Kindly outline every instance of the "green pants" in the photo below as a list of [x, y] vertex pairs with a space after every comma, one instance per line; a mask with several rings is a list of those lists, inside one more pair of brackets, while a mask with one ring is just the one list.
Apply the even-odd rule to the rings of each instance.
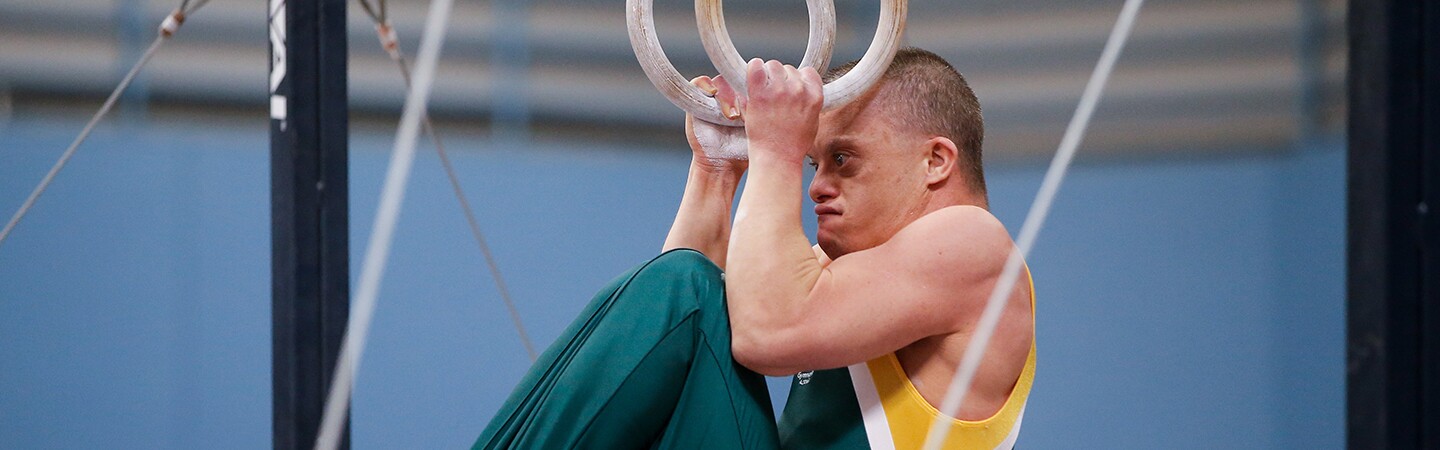
[[775, 420], [763, 377], [736, 364], [731, 355], [730, 331], [721, 270], [699, 253], [689, 250], [669, 251], [617, 278], [598, 293], [580, 315], [543, 354], [518, 385], [475, 444], [474, 449], [570, 449], [674, 448], [679, 449], [778, 449]]

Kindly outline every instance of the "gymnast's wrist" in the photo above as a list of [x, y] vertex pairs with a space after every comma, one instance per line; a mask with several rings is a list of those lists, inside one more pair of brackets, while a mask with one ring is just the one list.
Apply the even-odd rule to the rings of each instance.
[[786, 151], [784, 144], [778, 144], [760, 143], [752, 141], [749, 158], [751, 163], [756, 165], [777, 166], [800, 169], [804, 166], [805, 153], [802, 151], [798, 152], [794, 151]]
[[738, 181], [743, 175], [748, 167], [748, 160], [738, 159], [716, 158], [697, 153], [692, 156], [691, 168], [692, 172], [714, 179]]

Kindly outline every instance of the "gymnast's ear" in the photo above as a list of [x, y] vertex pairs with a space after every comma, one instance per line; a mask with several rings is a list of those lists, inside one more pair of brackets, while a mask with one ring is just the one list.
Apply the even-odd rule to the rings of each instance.
[[958, 149], [955, 143], [947, 137], [935, 136], [924, 142], [926, 154], [925, 160], [926, 166], [925, 180], [927, 185], [933, 186], [944, 183], [954, 173], [955, 167], [958, 162]]

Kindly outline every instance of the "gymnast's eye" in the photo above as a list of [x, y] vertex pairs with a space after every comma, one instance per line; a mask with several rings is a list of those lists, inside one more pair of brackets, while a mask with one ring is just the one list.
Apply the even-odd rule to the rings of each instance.
[[835, 153], [832, 158], [836, 166], [839, 167], [843, 166], [848, 158], [847, 154], [841, 153]]
[[807, 155], [805, 158], [806, 159], [806, 163], [813, 169], [818, 169], [818, 165], [815, 160], [811, 157]]

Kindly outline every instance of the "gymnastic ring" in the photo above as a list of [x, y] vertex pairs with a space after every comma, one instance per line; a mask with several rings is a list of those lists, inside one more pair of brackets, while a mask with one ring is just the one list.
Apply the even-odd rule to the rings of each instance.
[[[652, 0], [627, 0], [627, 24], [632, 47], [644, 71], [655, 87], [674, 104], [697, 118], [721, 125], [742, 126], [744, 122], [726, 118], [719, 110], [716, 101], [682, 78], [664, 53], [654, 32]], [[905, 23], [907, 0], [882, 0], [882, 8], [875, 38], [857, 66], [844, 76], [825, 86], [825, 109], [832, 109], [844, 105], [858, 97], [878, 81], [898, 50]], [[705, 0], [697, 0], [697, 19], [712, 26], [700, 28], [703, 42], [707, 42], [707, 54], [712, 55], [712, 62], [723, 75], [728, 70], [727, 80], [744, 80], [743, 63], [733, 45], [715, 45], [721, 42], [730, 43], [717, 2], [712, 7], [705, 4]], [[821, 71], [827, 64], [830, 52], [819, 50], [833, 48], [833, 3], [821, 0], [807, 0], [811, 11], [810, 40], [802, 66], [809, 62]], [[729, 61], [728, 67], [720, 61]]]
[[[738, 93], [746, 93], [746, 63], [735, 48], [724, 20], [722, 0], [696, 0], [696, 20], [701, 31], [700, 36], [705, 49], [712, 63]], [[807, 0], [807, 7], [809, 15], [809, 34], [806, 48], [802, 61], [798, 67], [812, 67], [822, 74], [827, 70], [832, 53], [835, 35], [836, 17], [833, 0]]]

